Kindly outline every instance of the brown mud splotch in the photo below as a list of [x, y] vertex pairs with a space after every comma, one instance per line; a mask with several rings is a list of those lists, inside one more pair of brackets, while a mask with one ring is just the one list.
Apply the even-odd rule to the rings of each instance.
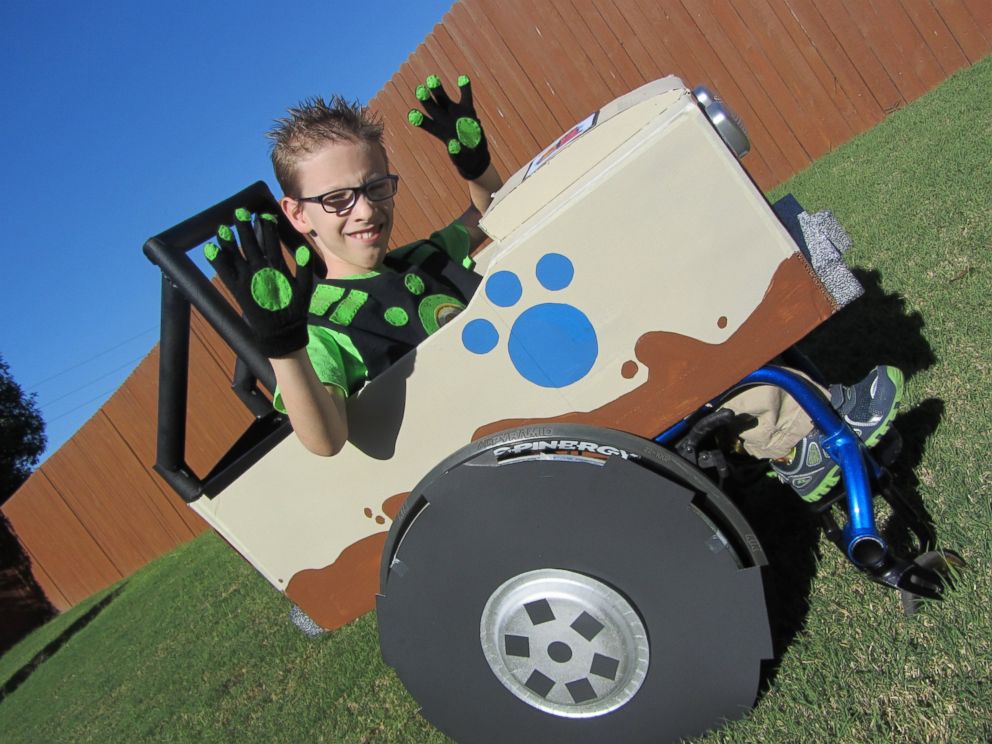
[[381, 507], [382, 512], [391, 519], [395, 519], [404, 503], [409, 495], [409, 492], [404, 492], [395, 495], [386, 500]]
[[728, 319], [725, 315], [718, 318], [717, 323], [718, 328], [723, 329], [727, 327], [728, 323]]
[[648, 370], [648, 379], [635, 389], [592, 411], [569, 413], [546, 419], [505, 419], [478, 428], [473, 435], [473, 441], [503, 430], [538, 423], [577, 423], [618, 429], [643, 437], [652, 437], [691, 413], [802, 338], [836, 311], [836, 307], [801, 255], [797, 254], [782, 262], [776, 271], [761, 302], [746, 321], [723, 343], [711, 344], [676, 333], [661, 331], [645, 333], [635, 343], [635, 356]]
[[636, 374], [638, 370], [638, 364], [632, 360], [628, 360], [621, 366], [621, 376], [625, 379], [632, 379]]
[[[338, 628], [375, 608], [375, 596], [379, 589], [379, 574], [381, 557], [388, 533], [383, 531], [366, 537], [347, 547], [333, 563], [323, 568], [302, 570], [293, 575], [286, 588], [286, 595], [324, 629], [331, 630]], [[381, 507], [381, 512], [393, 520], [409, 494], [405, 492], [386, 498]], [[380, 525], [386, 521], [380, 516], [374, 520]], [[371, 518], [372, 510], [367, 508], [362, 511]]]

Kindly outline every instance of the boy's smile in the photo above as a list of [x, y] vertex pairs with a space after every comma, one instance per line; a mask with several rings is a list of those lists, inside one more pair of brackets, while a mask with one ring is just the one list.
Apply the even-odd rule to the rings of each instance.
[[[308, 236], [328, 267], [327, 279], [367, 273], [379, 265], [386, 253], [392, 226], [394, 201], [391, 197], [382, 201], [370, 201], [366, 194], [360, 194], [352, 207], [335, 214], [326, 212], [321, 204], [301, 201], [291, 197], [282, 197], [283, 209], [297, 230]], [[299, 162], [297, 169], [300, 196], [325, 194], [334, 190], [360, 187], [388, 175], [388, 165], [383, 148], [352, 141], [327, 142], [309, 158]]]

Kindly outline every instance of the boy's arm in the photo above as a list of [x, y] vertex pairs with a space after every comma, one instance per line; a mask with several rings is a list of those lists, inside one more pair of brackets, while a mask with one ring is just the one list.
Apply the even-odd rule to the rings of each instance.
[[492, 195], [502, 186], [502, 180], [491, 162], [487, 140], [474, 107], [471, 83], [466, 75], [459, 76], [460, 100], [456, 103], [449, 98], [437, 76], [431, 74], [424, 83], [416, 88], [415, 95], [426, 111], [426, 115], [418, 109], [412, 109], [408, 114], [408, 120], [412, 125], [422, 129], [440, 140], [447, 146], [448, 154], [461, 176], [469, 182], [470, 206], [458, 220], [468, 229], [472, 250], [487, 238], [478, 225], [480, 218], [492, 202]]
[[457, 220], [468, 230], [470, 241], [470, 252], [479, 246], [487, 237], [479, 226], [479, 221], [492, 202], [494, 193], [502, 186], [502, 179], [491, 162], [485, 172], [477, 180], [468, 181], [470, 205]]
[[321, 456], [332, 456], [341, 450], [348, 438], [347, 410], [343, 393], [336, 385], [322, 385], [316, 374], [305, 347], [282, 357], [270, 359], [279, 387], [282, 401], [298, 438], [309, 451]]
[[246, 209], [237, 209], [233, 220], [238, 239], [228, 225], [222, 225], [217, 232], [217, 243], [206, 243], [204, 252], [222, 280], [237, 300], [258, 342], [259, 349], [272, 363], [285, 408], [301, 442], [315, 454], [330, 456], [340, 450], [348, 436], [347, 415], [342, 392], [334, 386], [325, 387], [319, 380], [308, 356], [308, 312], [313, 280], [310, 251], [298, 234], [291, 234], [285, 225], [281, 226], [291, 242], [297, 242], [295, 276], [290, 272], [283, 259], [278, 218], [273, 214], [259, 214], [254, 221]]

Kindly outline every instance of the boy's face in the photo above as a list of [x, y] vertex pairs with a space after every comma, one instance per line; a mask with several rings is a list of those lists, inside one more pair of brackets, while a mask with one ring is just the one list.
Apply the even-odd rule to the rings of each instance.
[[[393, 198], [378, 202], [371, 202], [361, 194], [353, 207], [338, 214], [327, 213], [320, 203], [298, 201], [290, 197], [283, 197], [280, 204], [297, 231], [309, 236], [328, 268], [327, 278], [367, 273], [378, 266], [385, 255], [393, 222]], [[330, 142], [296, 166], [301, 197], [317, 196], [338, 189], [362, 186], [370, 181], [388, 175], [388, 165], [383, 148], [350, 141]]]

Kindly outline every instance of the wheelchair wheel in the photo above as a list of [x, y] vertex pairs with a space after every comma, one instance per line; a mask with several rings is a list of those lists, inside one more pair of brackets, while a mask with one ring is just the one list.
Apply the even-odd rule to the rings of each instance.
[[742, 515], [699, 471], [660, 447], [624, 433], [582, 426], [557, 425], [504, 432], [465, 448], [443, 462], [416, 487], [394, 524], [385, 548], [378, 614], [381, 651], [432, 723], [459, 742], [545, 741], [549, 742], [676, 741], [744, 715], [755, 702], [762, 660], [772, 655], [761, 576], [764, 554]]

